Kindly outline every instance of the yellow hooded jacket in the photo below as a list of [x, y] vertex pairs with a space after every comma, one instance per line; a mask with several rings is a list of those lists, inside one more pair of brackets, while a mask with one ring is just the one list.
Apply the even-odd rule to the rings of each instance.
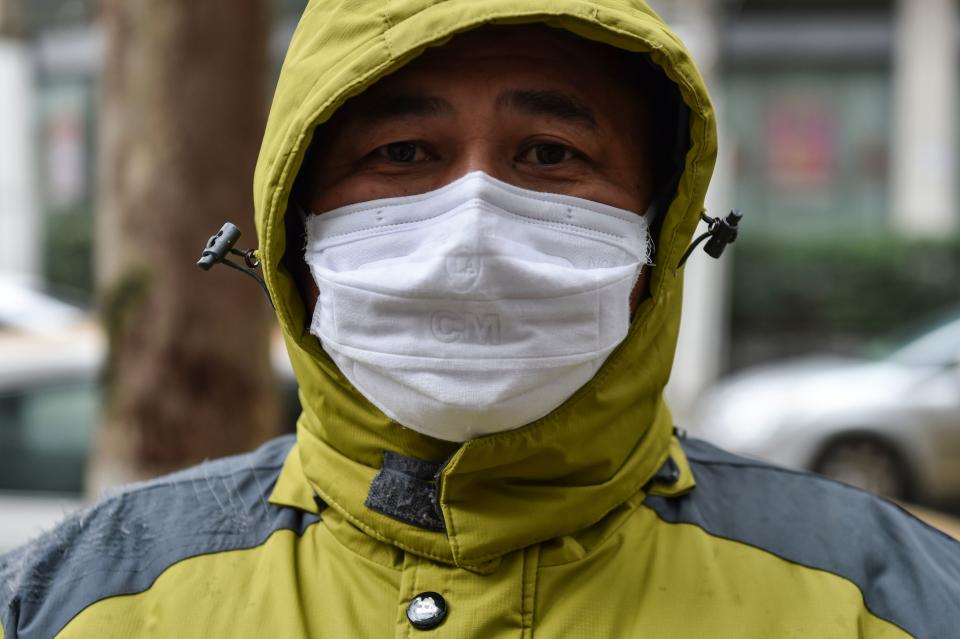
[[[716, 154], [715, 116], [703, 82], [682, 42], [642, 0], [312, 0], [302, 17], [284, 66], [259, 160], [255, 186], [260, 258], [301, 388], [303, 411], [296, 436], [275, 440], [250, 455], [215, 462], [131, 488], [68, 521], [30, 546], [0, 560], [0, 638], [322, 638], [370, 637], [585, 638], [618, 637], [720, 639], [960, 637], [960, 545], [908, 516], [895, 506], [839, 484], [741, 459], [676, 434], [661, 393], [670, 373], [679, 324], [682, 272], [676, 266], [698, 223]], [[288, 248], [284, 221], [289, 195], [314, 131], [346, 101], [430, 47], [441, 46], [453, 35], [484, 24], [542, 23], [650, 57], [676, 85], [689, 114], [689, 146], [680, 183], [660, 229], [650, 297], [640, 305], [628, 337], [588, 384], [555, 411], [527, 427], [458, 444], [434, 440], [393, 423], [352, 388], [305, 327], [306, 309], [280, 259]], [[408, 606], [420, 593], [436, 593], [423, 610], [445, 609], [444, 621], [431, 629], [418, 630], [408, 621]]]

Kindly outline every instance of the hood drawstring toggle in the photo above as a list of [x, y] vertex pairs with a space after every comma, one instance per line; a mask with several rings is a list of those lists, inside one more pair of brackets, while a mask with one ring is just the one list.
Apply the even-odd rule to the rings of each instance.
[[677, 267], [681, 269], [694, 250], [704, 241], [709, 239], [704, 247], [704, 251], [713, 258], [720, 258], [727, 246], [735, 241], [738, 235], [738, 227], [743, 217], [740, 210], [734, 209], [725, 219], [708, 217], [705, 213], [701, 213], [701, 218], [708, 223], [708, 230], [693, 241], [681, 258]]
[[[264, 281], [254, 270], [261, 267], [256, 248], [244, 251], [234, 248], [242, 234], [239, 228], [230, 222], [226, 222], [218, 233], [210, 237], [197, 264], [203, 271], [208, 271], [217, 264], [221, 263], [247, 275], [256, 281], [266, 294], [269, 302], [273, 305], [269, 292]], [[227, 258], [230, 254], [242, 257], [244, 261], [245, 267]]]

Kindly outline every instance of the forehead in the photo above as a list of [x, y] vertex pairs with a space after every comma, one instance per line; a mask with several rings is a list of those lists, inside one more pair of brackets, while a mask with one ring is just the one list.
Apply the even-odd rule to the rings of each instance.
[[485, 27], [456, 36], [444, 45], [429, 49], [402, 69], [378, 82], [366, 93], [374, 95], [421, 87], [446, 92], [478, 90], [482, 85], [517, 83], [562, 86], [592, 97], [607, 91], [629, 92], [634, 89], [632, 55], [607, 45], [590, 41], [561, 30], [539, 25]]

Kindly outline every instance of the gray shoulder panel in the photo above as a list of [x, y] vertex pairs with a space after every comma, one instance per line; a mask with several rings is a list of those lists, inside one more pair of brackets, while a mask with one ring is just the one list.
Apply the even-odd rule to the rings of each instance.
[[649, 496], [644, 502], [666, 522], [694, 524], [712, 535], [750, 545], [797, 564], [833, 573], [855, 584], [862, 592], [867, 608], [876, 615], [895, 624], [919, 639], [939, 639], [955, 636], [960, 626], [960, 543], [921, 522], [892, 503], [859, 490], [811, 474], [787, 470], [732, 455], [704, 442], [688, 439], [682, 442], [697, 481], [696, 490], [679, 498]]
[[288, 436], [271, 441], [253, 453], [206, 463], [180, 473], [132, 486], [73, 516], [29, 545], [0, 557], [0, 619], [7, 639], [51, 639], [77, 614], [97, 601], [113, 596], [138, 593], [147, 590], [160, 574], [175, 563], [196, 556], [255, 547], [264, 543], [272, 533], [284, 529], [301, 532], [320, 519], [312, 514], [272, 505], [267, 500], [295, 438]]

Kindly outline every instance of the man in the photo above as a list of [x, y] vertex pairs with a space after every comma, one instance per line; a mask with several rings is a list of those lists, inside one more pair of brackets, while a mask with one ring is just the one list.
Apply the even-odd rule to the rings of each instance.
[[705, 88], [681, 43], [643, 2], [618, 0], [400, 1], [311, 2], [291, 45], [267, 131], [256, 180], [260, 258], [301, 386], [304, 409], [295, 439], [278, 439], [251, 455], [217, 462], [128, 489], [1, 562], [0, 618], [6, 639], [44, 637], [547, 637], [820, 638], [953, 637], [960, 626], [960, 551], [957, 544], [884, 501], [827, 480], [768, 467], [677, 436], [662, 396], [678, 334], [682, 257], [699, 218], [716, 151], [714, 117]]

